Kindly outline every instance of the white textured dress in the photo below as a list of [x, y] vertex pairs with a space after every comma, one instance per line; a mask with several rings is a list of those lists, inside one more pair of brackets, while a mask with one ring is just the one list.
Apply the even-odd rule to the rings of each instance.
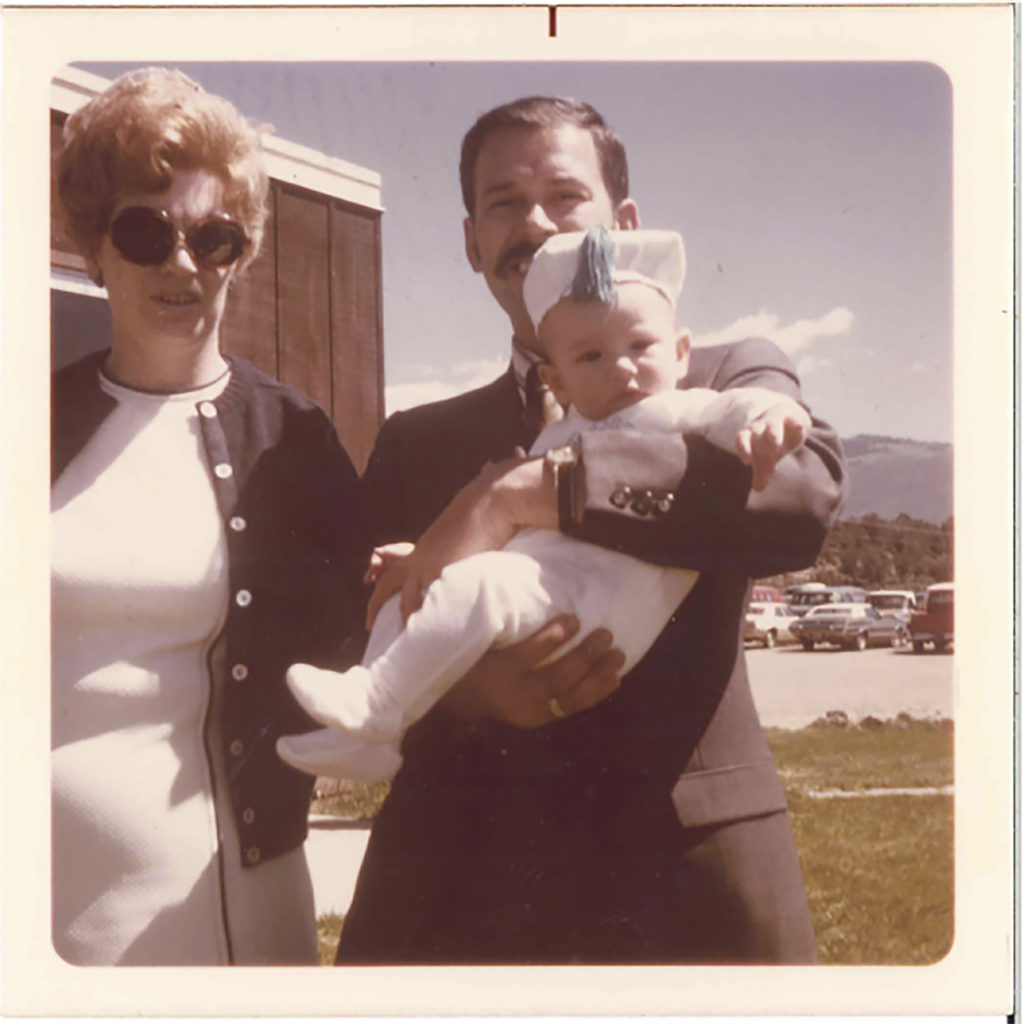
[[250, 869], [241, 868], [236, 834], [218, 741], [217, 643], [226, 615], [228, 595], [226, 545], [198, 420], [200, 403], [216, 398], [228, 383], [226, 377], [205, 388], [168, 395], [134, 391], [101, 378], [101, 386], [119, 402], [57, 481], [52, 494], [52, 716], [53, 938], [58, 954], [75, 964], [142, 964], [315, 963], [315, 913], [303, 847]]

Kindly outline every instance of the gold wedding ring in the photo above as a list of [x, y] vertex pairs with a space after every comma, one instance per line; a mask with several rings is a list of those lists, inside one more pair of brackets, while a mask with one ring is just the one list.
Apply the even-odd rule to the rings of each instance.
[[564, 710], [555, 696], [548, 699], [548, 708], [555, 719], [563, 719], [567, 717]]

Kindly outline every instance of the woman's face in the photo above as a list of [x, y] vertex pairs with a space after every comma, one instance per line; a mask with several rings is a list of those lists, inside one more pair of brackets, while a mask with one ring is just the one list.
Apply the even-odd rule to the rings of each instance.
[[[200, 348], [210, 342], [216, 345], [229, 285], [237, 265], [208, 269], [199, 267], [179, 234], [177, 246], [161, 266], [141, 266], [127, 260], [115, 248], [107, 231], [90, 271], [101, 270], [112, 315], [114, 348], [121, 344], [137, 346], [186, 344]], [[119, 196], [111, 217], [111, 223], [125, 207], [145, 206], [164, 212], [179, 232], [214, 214], [225, 214], [222, 182], [206, 170], [175, 172], [169, 188], [159, 193], [127, 193]]]

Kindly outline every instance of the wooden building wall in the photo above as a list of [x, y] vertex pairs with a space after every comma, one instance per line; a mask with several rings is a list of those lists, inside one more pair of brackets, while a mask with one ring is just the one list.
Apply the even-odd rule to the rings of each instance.
[[[331, 415], [342, 443], [359, 471], [363, 470], [383, 415], [381, 244], [380, 212], [271, 179], [270, 214], [261, 252], [243, 274], [235, 280], [222, 329], [223, 350], [248, 359], [265, 372], [309, 395]], [[53, 187], [51, 199], [51, 262], [64, 268], [84, 270], [84, 262], [74, 253], [66, 236], [62, 211]], [[63, 114], [53, 111], [51, 119], [51, 168], [55, 171], [60, 149]]]

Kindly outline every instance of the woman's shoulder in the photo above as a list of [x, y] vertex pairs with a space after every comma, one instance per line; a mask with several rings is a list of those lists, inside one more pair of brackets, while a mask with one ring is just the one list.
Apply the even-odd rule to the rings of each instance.
[[71, 363], [55, 368], [51, 373], [51, 387], [55, 390], [66, 390], [98, 384], [98, 373], [109, 352], [108, 347], [101, 350], [89, 353]]
[[289, 406], [302, 410], [323, 412], [320, 406], [310, 397], [296, 388], [283, 382], [260, 369], [249, 361], [235, 355], [224, 355], [232, 372], [228, 390], [249, 401], [255, 400]]

